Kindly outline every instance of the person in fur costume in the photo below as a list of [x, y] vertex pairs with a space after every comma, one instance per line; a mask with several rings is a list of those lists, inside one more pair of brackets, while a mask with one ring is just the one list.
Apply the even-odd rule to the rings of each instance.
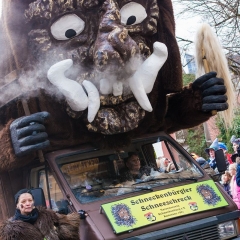
[[168, 133], [172, 133], [178, 130], [195, 126], [207, 120], [218, 111], [226, 110], [228, 106], [224, 81], [214, 72], [207, 73], [188, 86], [183, 87], [182, 70], [179, 51], [175, 36], [175, 25], [171, 0], [139, 0], [132, 2], [121, 0], [77, 0], [73, 1], [39, 0], [9, 0], [3, 2], [3, 14], [2, 18], [3, 28], [2, 51], [1, 70], [3, 87], [1, 92], [0, 107], [0, 122], [2, 126], [0, 134], [1, 162], [0, 171], [10, 170], [17, 166], [25, 165], [34, 159], [36, 150], [43, 149], [44, 153], [91, 142], [102, 147], [118, 149], [129, 144], [132, 138], [162, 130]]
[[0, 239], [3, 240], [11, 239], [12, 240], [30, 240], [28, 239], [37, 240], [60, 240], [62, 239], [75, 240], [79, 239], [79, 231], [80, 217], [79, 213], [72, 213], [68, 215], [62, 215], [50, 210], [43, 207], [34, 207], [34, 199], [32, 195], [31, 190], [27, 189], [22, 189], [16, 193], [15, 198], [16, 208], [15, 215], [11, 218], [3, 223], [0, 224]]

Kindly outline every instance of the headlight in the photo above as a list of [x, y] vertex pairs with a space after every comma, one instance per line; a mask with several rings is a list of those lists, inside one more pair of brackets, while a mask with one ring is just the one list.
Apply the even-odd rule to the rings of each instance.
[[221, 240], [225, 239], [228, 239], [237, 235], [236, 233], [236, 229], [235, 222], [233, 221], [227, 221], [229, 222], [225, 222], [218, 225], [219, 232], [220, 238]]

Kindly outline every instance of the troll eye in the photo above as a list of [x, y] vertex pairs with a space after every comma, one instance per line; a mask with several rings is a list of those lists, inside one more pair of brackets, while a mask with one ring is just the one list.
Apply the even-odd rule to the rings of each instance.
[[78, 35], [84, 30], [85, 24], [85, 23], [81, 18], [74, 14], [67, 14], [69, 15], [64, 15], [64, 16], [60, 18], [52, 24], [51, 28], [51, 32], [54, 38], [58, 40], [67, 40], [74, 37]]
[[124, 25], [135, 25], [141, 23], [147, 16], [146, 10], [141, 4], [134, 2], [130, 2], [122, 7], [120, 11], [121, 17], [121, 23]]

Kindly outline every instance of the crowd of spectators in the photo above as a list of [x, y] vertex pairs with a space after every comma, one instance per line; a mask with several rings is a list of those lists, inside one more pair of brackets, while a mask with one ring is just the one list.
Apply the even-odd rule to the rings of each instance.
[[[191, 155], [200, 165], [210, 176], [220, 175], [221, 177], [220, 182], [223, 188], [236, 204], [240, 210], [240, 139], [233, 135], [230, 140], [232, 144], [233, 150], [233, 154], [228, 153], [228, 149], [225, 143], [221, 142], [218, 142], [218, 139], [215, 139], [209, 148], [204, 149], [208, 156], [208, 159], [203, 159], [205, 158], [199, 156], [195, 153], [191, 153]], [[226, 171], [222, 173], [218, 171], [216, 157], [216, 151], [222, 150], [225, 158], [226, 164]]]

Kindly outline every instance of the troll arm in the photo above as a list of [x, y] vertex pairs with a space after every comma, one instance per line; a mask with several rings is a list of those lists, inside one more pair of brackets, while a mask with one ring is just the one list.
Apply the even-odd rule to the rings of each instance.
[[170, 95], [168, 101], [168, 108], [165, 120], [165, 132], [171, 133], [181, 129], [191, 128], [208, 120], [211, 116], [215, 115], [217, 111], [222, 111], [228, 108], [226, 92], [226, 88], [224, 85], [224, 80], [220, 78], [217, 78], [215, 72], [210, 72], [197, 79], [191, 84], [188, 86], [183, 88], [181, 92]]

